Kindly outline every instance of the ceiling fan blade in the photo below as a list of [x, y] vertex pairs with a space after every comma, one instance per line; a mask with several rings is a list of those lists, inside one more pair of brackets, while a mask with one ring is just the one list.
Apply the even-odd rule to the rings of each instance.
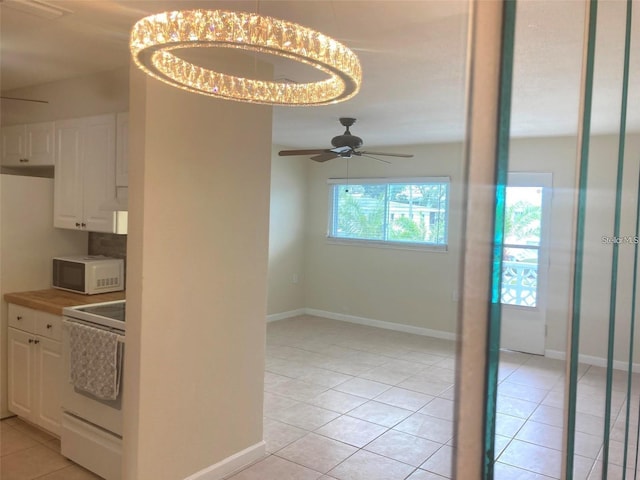
[[392, 163], [390, 162], [367, 154], [362, 152], [361, 151], [360, 156], [362, 156], [376, 160], [383, 163], [390, 164]]
[[360, 154], [367, 155], [372, 155], [389, 156], [406, 158], [410, 158], [415, 157], [413, 156], [415, 155], [411, 154], [389, 153], [381, 152], [361, 151]]
[[31, 102], [48, 104], [49, 102], [45, 100], [41, 100], [25, 98], [12, 97], [8, 96], [0, 96], [0, 99], [12, 100], [21, 101]]
[[327, 152], [311, 157], [310, 158], [310, 159], [318, 162], [323, 162], [334, 159], [339, 157], [340, 155], [337, 154], [333, 152]]
[[279, 156], [300, 156], [326, 153], [330, 150], [324, 149], [309, 149], [305, 150], [287, 150], [279, 151]]

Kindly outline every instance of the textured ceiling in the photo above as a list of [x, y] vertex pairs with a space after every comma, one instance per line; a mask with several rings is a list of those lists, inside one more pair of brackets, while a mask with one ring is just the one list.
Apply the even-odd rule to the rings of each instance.
[[[359, 54], [363, 67], [363, 84], [360, 93], [351, 101], [324, 107], [274, 107], [274, 143], [294, 147], [327, 147], [331, 137], [343, 131], [336, 118], [353, 115], [358, 121], [351, 131], [364, 138], [367, 148], [460, 140], [464, 133], [464, 99], [468, 4], [458, 0], [324, 1], [319, 0], [273, 1], [46, 0], [48, 4], [64, 7], [70, 13], [53, 20], [42, 19], [7, 7], [12, 0], [2, 0], [0, 37], [1, 85], [3, 91], [115, 68], [128, 64], [128, 34], [133, 23], [147, 14], [178, 8], [204, 8], [254, 11], [300, 23], [339, 39]], [[576, 0], [519, 1], [518, 10], [514, 73], [512, 131], [515, 136], [565, 135], [576, 131], [584, 29], [584, 4]], [[601, 2], [595, 85], [593, 128], [595, 132], [614, 131], [619, 123], [623, 49], [624, 1]], [[632, 57], [629, 128], [640, 131], [640, 9], [636, 9], [634, 21], [635, 53]], [[296, 80], [308, 73], [290, 62], [275, 62], [275, 75]]]

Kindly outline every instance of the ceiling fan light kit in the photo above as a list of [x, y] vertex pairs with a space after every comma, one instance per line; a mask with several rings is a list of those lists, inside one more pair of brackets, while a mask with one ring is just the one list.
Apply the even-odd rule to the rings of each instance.
[[[359, 92], [362, 74], [359, 59], [348, 47], [321, 33], [295, 23], [253, 13], [235, 12], [219, 10], [189, 10], [165, 12], [142, 18], [133, 27], [130, 38], [130, 48], [133, 59], [137, 66], [150, 75], [173, 86], [196, 93], [237, 101], [261, 104], [289, 106], [322, 105], [337, 103], [349, 99]], [[278, 56], [306, 64], [325, 73], [329, 77], [319, 81], [299, 84], [282, 81], [270, 81], [244, 78], [214, 71], [186, 61], [172, 52], [177, 49], [210, 47], [234, 48]]]
[[346, 127], [345, 132], [341, 135], [336, 136], [332, 138], [331, 143], [334, 148], [326, 149], [283, 150], [278, 152], [280, 156], [292, 156], [313, 155], [309, 159], [319, 162], [323, 162], [337, 158], [350, 158], [353, 156], [365, 156], [386, 163], [391, 163], [375, 157], [378, 156], [387, 156], [407, 158], [412, 158], [414, 154], [365, 151], [357, 150], [365, 144], [361, 138], [352, 134], [349, 128], [356, 122], [356, 118], [343, 117], [338, 119], [342, 125]]

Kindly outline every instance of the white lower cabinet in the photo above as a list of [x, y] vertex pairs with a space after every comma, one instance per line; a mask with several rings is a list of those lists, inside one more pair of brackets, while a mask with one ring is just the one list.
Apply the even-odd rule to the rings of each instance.
[[55, 434], [60, 436], [62, 415], [61, 408], [62, 354], [61, 347], [62, 317], [16, 305], [9, 304], [8, 355], [8, 386], [9, 410], [21, 417]]
[[36, 386], [34, 382], [35, 357], [35, 353], [29, 340], [33, 341], [33, 335], [29, 333], [10, 327], [8, 331], [8, 381], [9, 407], [12, 412], [22, 417], [30, 419], [33, 418], [35, 399], [34, 390]]

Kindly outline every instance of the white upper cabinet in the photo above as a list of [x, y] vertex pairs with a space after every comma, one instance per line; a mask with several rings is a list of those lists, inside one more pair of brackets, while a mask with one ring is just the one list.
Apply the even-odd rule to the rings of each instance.
[[55, 131], [54, 122], [42, 122], [31, 124], [10, 126], [2, 128], [2, 166], [53, 166], [55, 159]]
[[2, 127], [2, 165], [11, 166], [24, 165], [24, 160], [27, 154], [26, 141], [26, 125], [15, 125], [15, 126]]
[[128, 151], [129, 145], [128, 137], [129, 121], [129, 116], [128, 112], [117, 114], [117, 140], [116, 163], [116, 187], [128, 187], [128, 167], [129, 155]]
[[111, 211], [104, 206], [116, 201], [116, 113], [61, 121], [56, 121], [56, 156], [54, 186], [54, 226], [61, 228], [78, 229], [97, 232], [118, 233], [126, 233], [126, 221], [123, 225], [121, 216], [117, 212]]
[[79, 229], [84, 221], [83, 188], [82, 160], [84, 155], [83, 139], [84, 135], [84, 120], [68, 120], [56, 122], [56, 136], [57, 148], [54, 181], [54, 227]]

